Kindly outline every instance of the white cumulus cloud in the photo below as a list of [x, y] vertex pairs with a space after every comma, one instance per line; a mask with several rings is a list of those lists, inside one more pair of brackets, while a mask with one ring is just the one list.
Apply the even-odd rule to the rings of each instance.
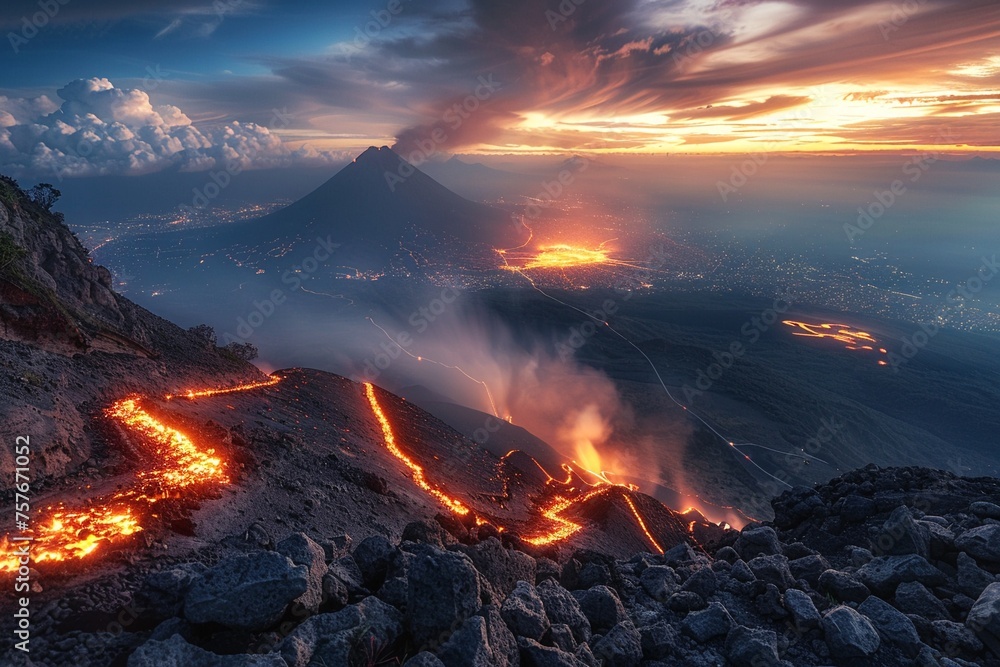
[[292, 149], [284, 144], [279, 136], [266, 127], [252, 123], [231, 122], [227, 124], [199, 127], [178, 107], [170, 105], [154, 106], [144, 90], [116, 88], [106, 77], [75, 80], [58, 91], [59, 104], [44, 96], [29, 99], [0, 97], [0, 168], [15, 175], [26, 173], [55, 175], [60, 177], [117, 174], [135, 175], [171, 169], [198, 171], [238, 164], [244, 169], [288, 166], [292, 164], [335, 162], [343, 156], [307, 148]]

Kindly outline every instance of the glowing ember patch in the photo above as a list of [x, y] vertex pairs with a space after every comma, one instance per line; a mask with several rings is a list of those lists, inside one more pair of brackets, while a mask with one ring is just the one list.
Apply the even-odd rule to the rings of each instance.
[[[787, 320], [782, 323], [795, 329], [800, 329], [792, 335], [809, 338], [830, 339], [844, 344], [844, 348], [852, 351], [875, 352], [878, 342], [873, 335], [867, 332], [855, 329], [849, 325], [829, 323], [813, 324], [797, 321]], [[887, 355], [887, 349], [879, 347], [877, 353]], [[888, 365], [883, 361], [878, 361], [879, 366]]]
[[[222, 459], [214, 455], [214, 449], [200, 449], [188, 435], [162, 423], [141, 407], [141, 398], [132, 397], [116, 401], [104, 414], [128, 431], [152, 461], [148, 469], [137, 472], [135, 486], [100, 500], [93, 506], [80, 509], [69, 509], [62, 505], [47, 508], [30, 532], [30, 556], [33, 564], [86, 558], [106, 546], [143, 530], [137, 512], [140, 507], [153, 504], [170, 494], [197, 484], [217, 484], [230, 482]], [[195, 398], [255, 389], [276, 384], [281, 378], [273, 377], [266, 381], [231, 388], [190, 392], [186, 397]], [[13, 542], [8, 536], [0, 540], [2, 552], [9, 555], [25, 542]], [[14, 572], [20, 564], [14, 556], [0, 561], [0, 572]]]
[[450, 497], [427, 482], [422, 468], [401, 451], [397, 445], [391, 425], [388, 420], [378, 401], [374, 391], [374, 386], [370, 383], [365, 383], [365, 391], [372, 410], [381, 427], [387, 449], [411, 471], [414, 482], [422, 489], [432, 495], [454, 512], [460, 515], [467, 515], [470, 511], [461, 502]]
[[516, 267], [506, 267], [511, 270], [550, 269], [563, 269], [573, 267], [605, 264], [613, 261], [603, 249], [590, 249], [561, 244], [541, 247], [538, 253], [527, 258], [523, 265]]

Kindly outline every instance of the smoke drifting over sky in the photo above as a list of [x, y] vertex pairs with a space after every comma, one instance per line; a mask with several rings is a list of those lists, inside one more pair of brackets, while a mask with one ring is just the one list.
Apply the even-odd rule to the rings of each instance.
[[[433, 137], [433, 152], [649, 151], [848, 150], [936, 145], [994, 151], [1000, 114], [1000, 16], [993, 0], [952, 0], [903, 2], [737, 1], [516, 2], [338, 3], [334, 9], [318, 3], [227, 2], [211, 7], [171, 3], [88, 3], [85, 13], [69, 4], [38, 27], [32, 23], [37, 4], [21, 0], [7, 5], [0, 24], [16, 41], [0, 57], [10, 77], [0, 99], [2, 167], [32, 168], [62, 159], [66, 141], [91, 128], [100, 139], [112, 138], [110, 153], [77, 158], [73, 173], [136, 173], [173, 167], [205, 170], [234, 151], [249, 165], [276, 166], [323, 159], [323, 151], [358, 151], [369, 145], [394, 144], [406, 152]], [[41, 117], [60, 88], [71, 97], [55, 117]], [[499, 84], [485, 96], [476, 94], [484, 76]], [[94, 127], [84, 127], [89, 103], [98, 106]], [[137, 135], [139, 144], [128, 144], [115, 120]], [[115, 113], [142, 114], [138, 125], [118, 120]], [[85, 49], [96, 38], [102, 41], [101, 50]], [[274, 127], [275, 109], [287, 120]]]

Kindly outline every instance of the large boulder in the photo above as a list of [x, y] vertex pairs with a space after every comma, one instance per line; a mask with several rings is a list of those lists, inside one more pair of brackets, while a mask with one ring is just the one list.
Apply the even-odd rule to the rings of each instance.
[[774, 631], [758, 629], [753, 629], [743, 626], [737, 626], [727, 636], [725, 647], [729, 662], [735, 667], [759, 667], [763, 665], [776, 665], [780, 663], [777, 650], [777, 636]]
[[480, 608], [480, 591], [479, 576], [471, 561], [466, 555], [453, 552], [435, 552], [419, 557], [410, 565], [406, 614], [412, 637], [417, 646], [424, 647], [442, 643], [470, 617]]
[[868, 588], [883, 597], [891, 596], [899, 584], [916, 581], [930, 587], [939, 586], [946, 582], [945, 575], [921, 556], [914, 554], [906, 555], [877, 557], [859, 569], [857, 575]]
[[380, 651], [395, 644], [403, 634], [402, 613], [372, 595], [356, 605], [349, 606], [337, 612], [312, 616], [300, 624], [276, 646], [276, 650], [282, 657], [289, 667], [305, 667], [314, 664], [347, 664], [358, 650], [370, 646]]
[[767, 555], [754, 557], [746, 563], [758, 580], [775, 585], [779, 590], [783, 591], [796, 584], [789, 568], [788, 558], [783, 555]]
[[552, 624], [564, 624], [570, 627], [577, 642], [586, 642], [590, 640], [592, 632], [591, 625], [575, 596], [552, 579], [546, 579], [537, 586], [536, 591], [543, 603], [547, 616]]
[[288, 667], [278, 654], [253, 655], [218, 655], [187, 643], [180, 635], [174, 635], [163, 641], [150, 640], [138, 647], [129, 658], [127, 663], [128, 667]]
[[688, 614], [682, 623], [682, 630], [701, 644], [715, 638], [726, 636], [735, 624], [727, 609], [722, 604], [712, 601], [706, 609]]
[[568, 653], [556, 647], [545, 646], [534, 640], [522, 637], [517, 639], [521, 664], [527, 667], [584, 667], [584, 663], [578, 660], [574, 654]]
[[592, 650], [594, 657], [598, 659], [603, 667], [637, 667], [643, 658], [641, 640], [641, 636], [632, 623], [626, 620], [616, 625], [603, 637], [595, 644]]
[[305, 566], [295, 565], [284, 555], [274, 552], [263, 551], [234, 556], [220, 562], [192, 584], [185, 597], [184, 616], [193, 623], [218, 623], [230, 628], [253, 631], [264, 630], [278, 622], [291, 602], [305, 593], [309, 585], [309, 571]]
[[374, 535], [362, 541], [354, 550], [353, 557], [361, 572], [365, 586], [372, 591], [378, 590], [385, 578], [388, 568], [394, 559], [396, 549], [383, 535]]
[[901, 555], [916, 554], [925, 558], [929, 557], [930, 536], [928, 530], [920, 526], [915, 522], [909, 509], [904, 504], [894, 510], [884, 524], [880, 533], [875, 540], [875, 551], [880, 555]]
[[991, 563], [1000, 563], [1000, 524], [988, 524], [966, 531], [955, 540], [956, 547], [979, 561]]
[[619, 623], [628, 619], [625, 609], [617, 595], [613, 590], [605, 586], [599, 585], [585, 591], [575, 591], [571, 594], [577, 599], [580, 608], [588, 620], [593, 631], [600, 633], [606, 632]]
[[786, 609], [789, 613], [795, 626], [798, 630], [803, 631], [817, 627], [821, 620], [820, 615], [809, 595], [804, 592], [797, 589], [788, 589], [785, 594], [783, 601]]
[[862, 602], [871, 595], [869, 588], [856, 578], [850, 574], [833, 569], [824, 572], [819, 578], [818, 587], [819, 592], [830, 595], [837, 601], [846, 602]]
[[477, 569], [503, 599], [513, 590], [520, 580], [535, 583], [537, 566], [534, 558], [520, 551], [504, 548], [500, 541], [493, 536], [473, 546], [459, 545], [455, 547], [470, 558]]
[[[519, 661], [512, 662], [505, 646], [491, 646], [487, 617], [473, 616], [465, 620], [461, 627], [447, 639], [438, 652], [438, 656], [445, 667], [508, 667], [519, 664]], [[512, 635], [509, 642], [513, 643]], [[517, 659], [517, 652], [513, 658]]]
[[742, 530], [733, 547], [743, 560], [748, 561], [758, 556], [768, 556], [782, 554], [781, 544], [773, 528], [766, 526], [748, 526]]
[[185, 563], [148, 575], [135, 595], [134, 604], [144, 615], [157, 619], [164, 619], [176, 616], [182, 612], [185, 597], [192, 584], [209, 569], [201, 563]]
[[820, 577], [826, 570], [830, 569], [830, 565], [824, 557], [820, 555], [809, 555], [788, 561], [788, 566], [794, 580], [805, 580], [814, 588], [816, 588]]
[[870, 656], [877, 651], [881, 643], [878, 633], [867, 618], [850, 607], [844, 606], [838, 606], [826, 613], [822, 619], [821, 623], [831, 655], [838, 659], [844, 659]]
[[919, 653], [923, 645], [913, 622], [904, 614], [876, 596], [870, 596], [858, 606], [858, 611], [871, 621], [883, 641], [897, 646], [909, 657], [913, 658]]
[[647, 594], [658, 601], [665, 601], [670, 595], [676, 591], [679, 584], [679, 579], [675, 571], [668, 566], [658, 565], [652, 565], [644, 569], [640, 576], [640, 584]]
[[957, 575], [956, 582], [960, 592], [974, 599], [978, 598], [987, 586], [998, 581], [995, 576], [981, 569], [977, 564], [975, 560], [964, 552], [959, 552], [957, 559]]
[[922, 584], [918, 582], [907, 582], [898, 585], [895, 595], [895, 607], [905, 614], [919, 615], [931, 621], [940, 620], [952, 620], [944, 603], [940, 600]]
[[976, 634], [996, 655], [1000, 657], [1000, 583], [993, 583], [988, 586], [979, 597], [966, 618], [966, 626]]
[[323, 578], [327, 571], [326, 555], [322, 546], [315, 542], [303, 533], [295, 533], [278, 543], [275, 548], [277, 552], [283, 554], [296, 565], [301, 565], [307, 568], [307, 590], [295, 601], [312, 612], [316, 612], [323, 601]]
[[546, 614], [545, 607], [534, 586], [525, 581], [520, 581], [500, 607], [500, 614], [511, 631], [517, 636], [526, 637], [540, 641], [550, 626], [550, 622]]

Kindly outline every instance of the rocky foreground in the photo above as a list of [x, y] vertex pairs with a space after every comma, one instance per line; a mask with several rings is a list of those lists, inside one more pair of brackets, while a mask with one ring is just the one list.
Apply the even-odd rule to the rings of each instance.
[[[264, 665], [278, 667], [359, 665], [456, 666], [480, 665], [609, 666], [662, 665], [1000, 665], [1000, 505], [1000, 480], [959, 478], [947, 473], [916, 468], [879, 469], [871, 466], [812, 489], [797, 489], [774, 500], [775, 523], [750, 525], [707, 550], [684, 543], [662, 555], [642, 553], [623, 561], [586, 551], [557, 555], [563, 562], [517, 550], [518, 540], [447, 520], [410, 523], [397, 543], [376, 535], [356, 544], [346, 535], [326, 540], [296, 532], [276, 542], [258, 526], [226, 541], [230, 551], [207, 562], [173, 562], [156, 570], [93, 582], [55, 600], [37, 614], [31, 655], [37, 665], [220, 666]], [[95, 627], [64, 631], [65, 620], [84, 611]]]

